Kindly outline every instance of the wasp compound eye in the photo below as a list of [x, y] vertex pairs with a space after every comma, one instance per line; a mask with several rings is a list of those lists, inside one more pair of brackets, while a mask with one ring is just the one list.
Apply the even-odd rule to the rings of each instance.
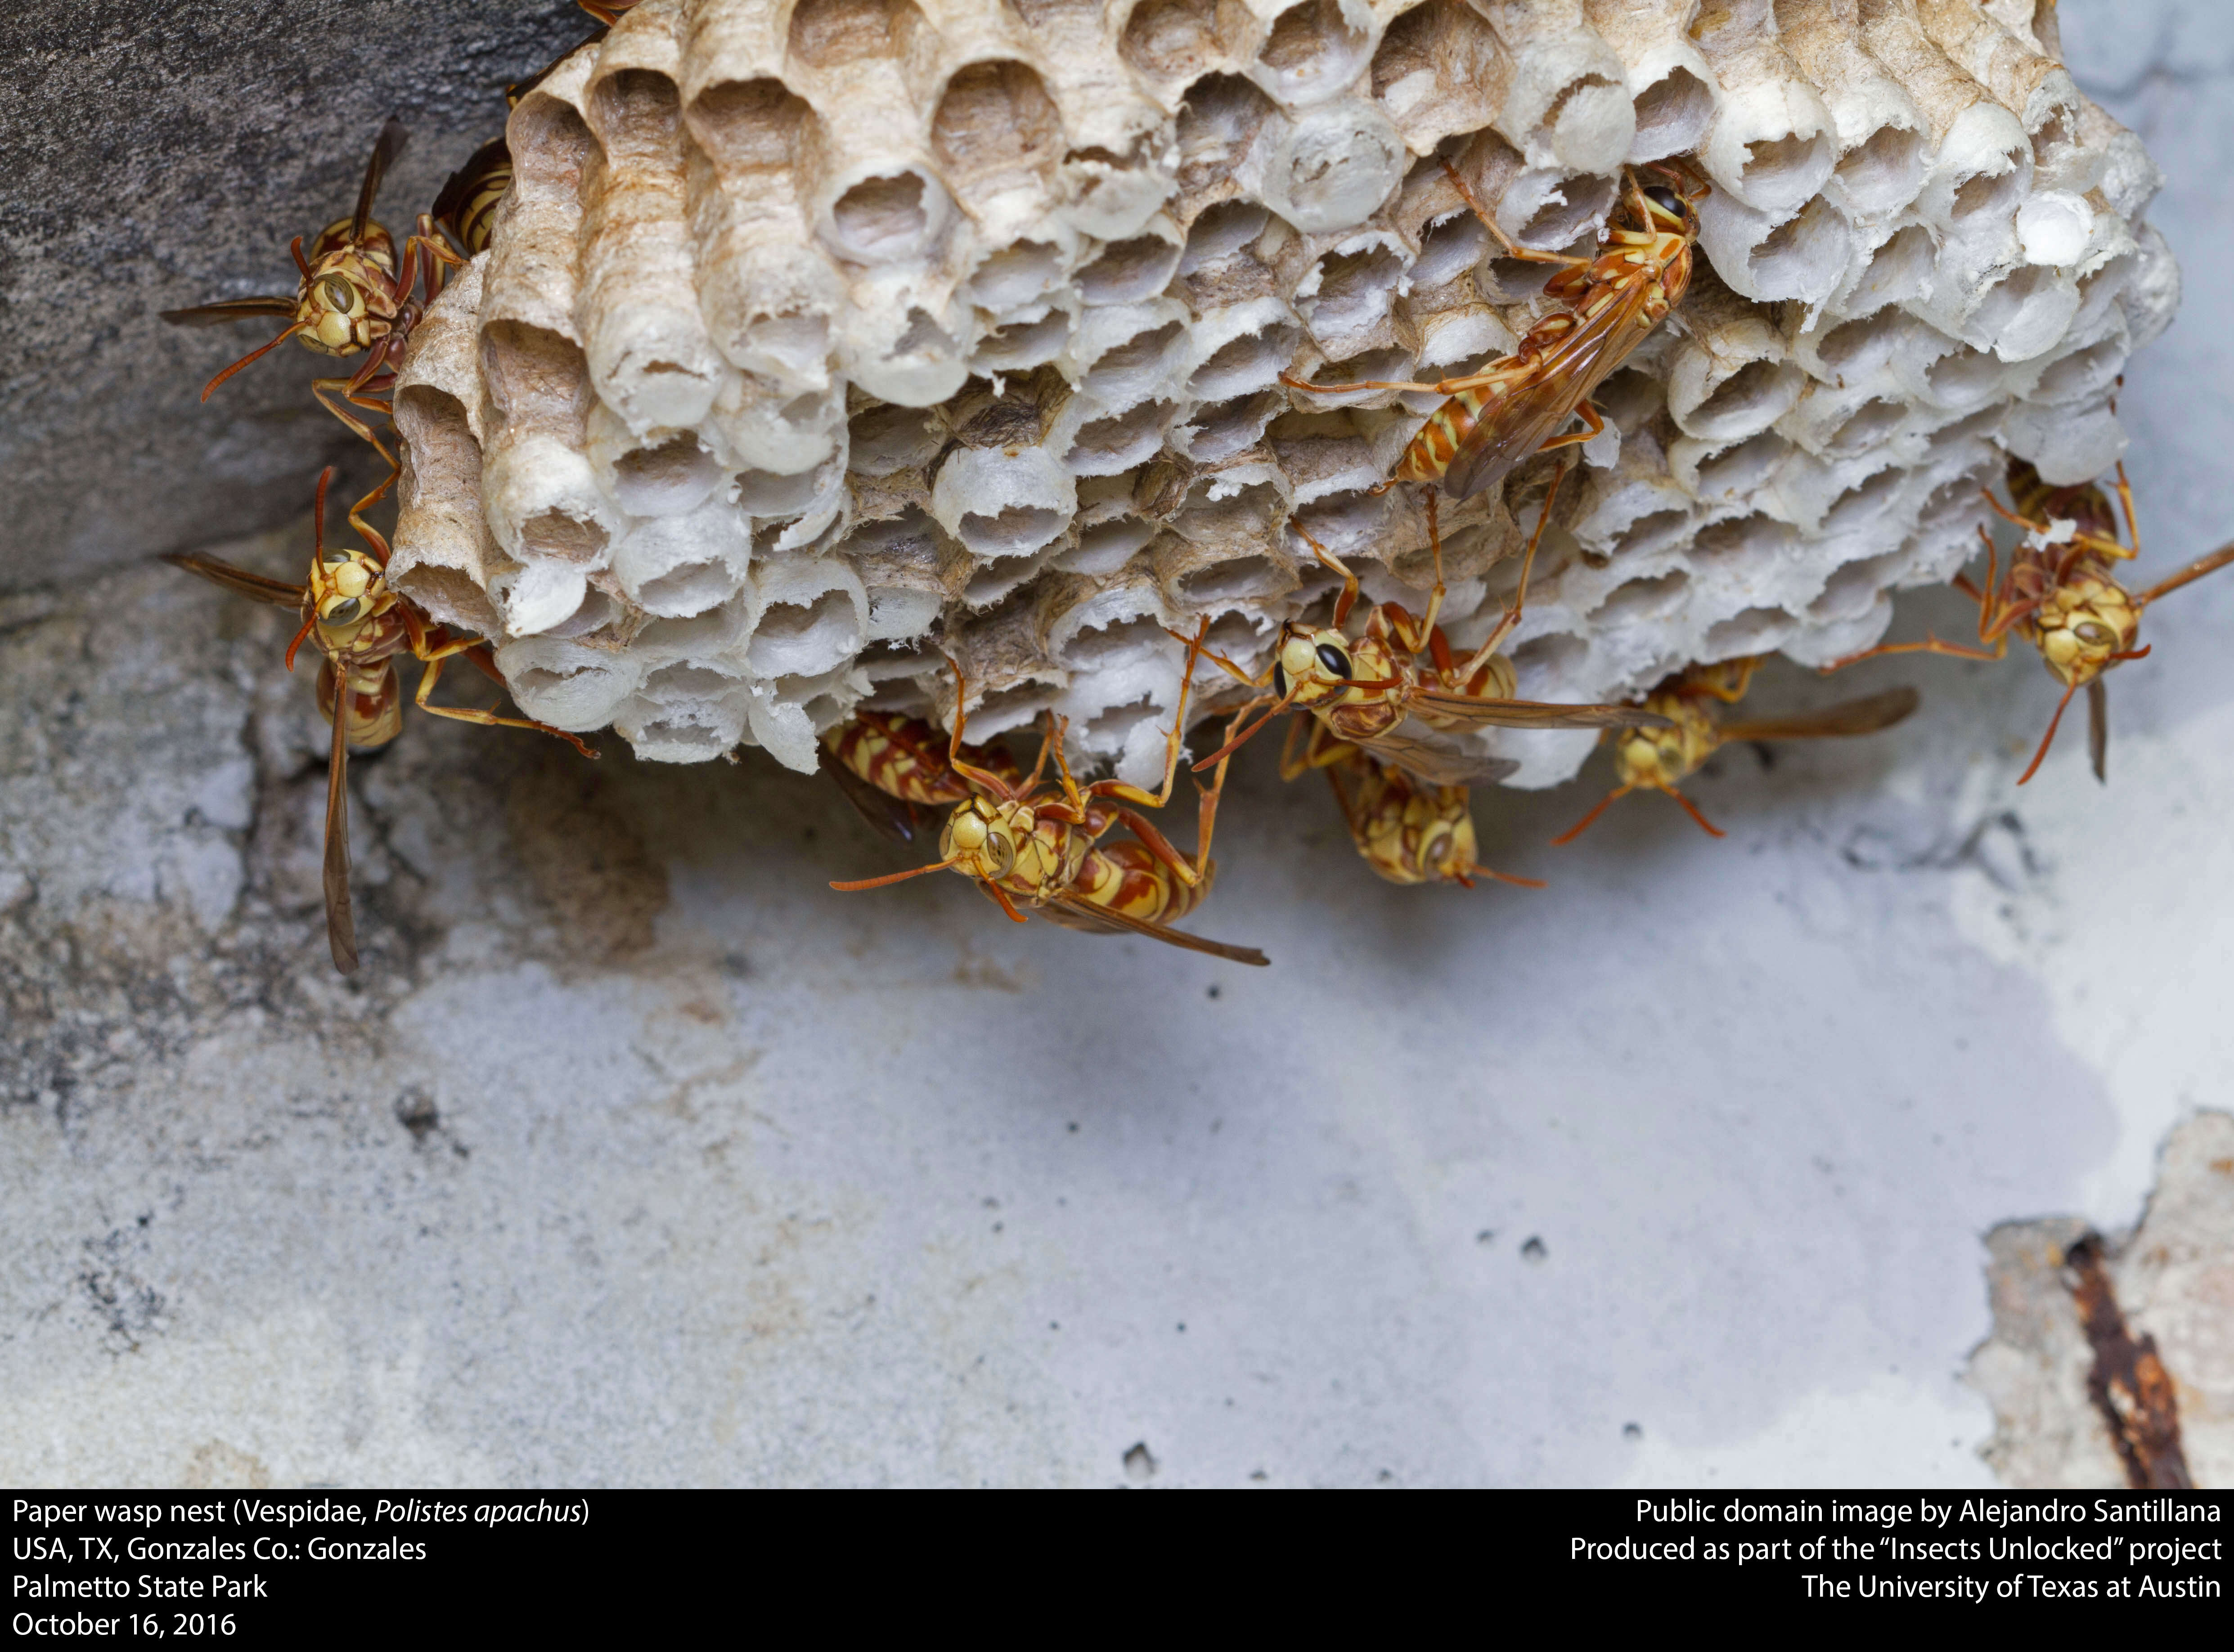
[[1272, 681], [1277, 698], [1285, 700], [1289, 695], [1289, 682], [1283, 664], [1276, 660], [1274, 663]]
[[1681, 217], [1682, 210], [1680, 197], [1671, 189], [1664, 186], [1651, 186], [1643, 190], [1646, 197], [1656, 206], [1671, 216]]
[[331, 309], [346, 311], [352, 308], [353, 294], [349, 284], [338, 275], [328, 277], [323, 284], [325, 301]]
[[1322, 667], [1336, 677], [1348, 681], [1352, 675], [1349, 659], [1344, 652], [1329, 643], [1319, 643], [1316, 649], [1316, 656]]
[[356, 618], [362, 606], [361, 598], [351, 597], [336, 603], [329, 611], [324, 617], [329, 623], [338, 624], [347, 623]]

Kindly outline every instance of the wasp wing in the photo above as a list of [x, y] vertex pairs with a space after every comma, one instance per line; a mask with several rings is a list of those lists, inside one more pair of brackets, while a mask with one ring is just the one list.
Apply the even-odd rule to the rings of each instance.
[[1448, 722], [1462, 728], [1497, 726], [1525, 728], [1652, 728], [1670, 726], [1669, 719], [1638, 706], [1608, 704], [1564, 704], [1480, 697], [1440, 689], [1420, 689], [1413, 696], [1414, 704], [1433, 722]]
[[1249, 965], [1265, 966], [1271, 961], [1259, 950], [1212, 941], [1064, 895], [1058, 895], [1042, 910], [1043, 915], [1069, 929], [1103, 933], [1132, 932], [1172, 945]]
[[330, 953], [336, 970], [344, 976], [354, 972], [358, 963], [349, 884], [350, 875], [347, 806], [347, 721], [349, 696], [346, 682], [336, 681], [324, 838], [323, 880]]
[[1517, 771], [1521, 765], [1512, 760], [1448, 749], [1402, 733], [1400, 729], [1362, 741], [1363, 749], [1382, 764], [1401, 770], [1427, 785], [1438, 787], [1499, 782]]
[[273, 295], [262, 295], [159, 312], [160, 319], [171, 324], [204, 327], [260, 317], [278, 317], [291, 321], [295, 317], [297, 304], [293, 297]]
[[858, 775], [826, 747], [818, 745], [820, 764], [861, 818], [882, 836], [898, 843], [911, 844], [927, 828], [932, 817], [930, 811], [880, 790]]
[[369, 160], [350, 221], [350, 241], [363, 242], [385, 172], [404, 149], [408, 133], [400, 121], [392, 118], [382, 127]]
[[197, 574], [235, 593], [276, 606], [300, 610], [305, 596], [304, 588], [245, 570], [215, 558], [168, 552], [160, 558]]
[[1913, 688], [1903, 687], [1837, 704], [1812, 712], [1724, 724], [1720, 730], [1723, 741], [1761, 741], [1866, 735], [1896, 725], [1914, 712], [1921, 698]]
[[1649, 335], [1654, 323], [1643, 313], [1649, 284], [1640, 281], [1576, 329], [1543, 358], [1540, 370], [1501, 398], [1485, 406], [1447, 467], [1442, 486], [1448, 495], [1462, 500], [1490, 489], [1564, 428], [1583, 401]]
[[2106, 682], [2098, 675], [2088, 683], [2088, 732], [2090, 761], [2098, 782], [2107, 784], [2107, 758], [2109, 734]]

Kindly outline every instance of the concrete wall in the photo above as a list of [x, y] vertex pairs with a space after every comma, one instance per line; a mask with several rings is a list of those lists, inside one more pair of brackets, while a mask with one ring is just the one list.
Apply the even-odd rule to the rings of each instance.
[[295, 285], [288, 243], [349, 212], [376, 132], [393, 114], [412, 127], [412, 145], [382, 197], [382, 219], [399, 232], [471, 150], [502, 128], [502, 85], [539, 68], [594, 25], [565, 0], [354, 0], [347, 5], [270, 4], [246, 0], [84, 0], [83, 3], [10, 7], [0, 15], [0, 593], [83, 577], [164, 551], [232, 538], [302, 514], [320, 465], [339, 458], [373, 478], [363, 445], [308, 401], [307, 381], [336, 365], [291, 343], [198, 406], [199, 390], [215, 371], [275, 331], [248, 324], [188, 332], [160, 323], [158, 310]]

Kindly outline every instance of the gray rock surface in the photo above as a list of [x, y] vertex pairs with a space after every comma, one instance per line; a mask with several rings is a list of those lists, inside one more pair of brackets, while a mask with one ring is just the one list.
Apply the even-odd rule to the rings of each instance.
[[345, 6], [276, 5], [244, 0], [83, 0], [82, 3], [10, 7], [0, 14], [0, 451], [8, 506], [0, 515], [0, 592], [82, 577], [167, 549], [228, 539], [301, 514], [319, 466], [336, 457], [377, 478], [363, 446], [309, 401], [307, 382], [336, 364], [291, 343], [198, 405], [199, 389], [219, 369], [269, 336], [252, 324], [188, 331], [161, 324], [157, 310], [295, 285], [287, 243], [349, 212], [377, 128], [392, 114], [410, 126], [413, 142], [382, 197], [382, 219], [400, 231], [473, 148], [502, 128], [504, 83], [534, 71], [595, 25], [567, 0], [357, 0]]

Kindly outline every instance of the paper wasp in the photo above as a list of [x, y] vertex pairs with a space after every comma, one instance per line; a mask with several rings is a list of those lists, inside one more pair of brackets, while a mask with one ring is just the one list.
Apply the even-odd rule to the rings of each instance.
[[[1225, 767], [1201, 793], [1196, 856], [1191, 862], [1131, 803], [1161, 808], [1172, 795], [1181, 752], [1186, 702], [1201, 637], [1191, 643], [1160, 789], [1153, 793], [1112, 778], [1081, 787], [1070, 774], [1063, 751], [1065, 723], [1049, 715], [1039, 757], [1029, 773], [1016, 780], [970, 761], [964, 741], [966, 680], [955, 661], [956, 698], [946, 764], [970, 792], [949, 814], [942, 833], [937, 862], [870, 879], [833, 882], [831, 888], [846, 892], [878, 888], [933, 872], [950, 869], [970, 878], [1015, 921], [1026, 922], [1018, 898], [1066, 927], [1101, 933], [1129, 932], [1243, 963], [1263, 965], [1270, 961], [1258, 950], [1204, 939], [1169, 927], [1206, 898], [1216, 873], [1209, 852]], [[1041, 779], [1051, 755], [1061, 783], [1042, 787]], [[1101, 841], [1120, 824], [1132, 840]]]
[[[970, 781], [950, 762], [944, 735], [930, 723], [902, 714], [869, 710], [824, 733], [819, 764], [871, 826], [897, 841], [911, 842], [929, 826], [932, 811], [963, 802], [973, 793]], [[964, 754], [971, 766], [996, 774], [1011, 786], [1022, 783], [1022, 773], [1003, 746], [970, 747]]]
[[1762, 656], [1750, 656], [1708, 665], [1695, 665], [1665, 680], [1643, 702], [1667, 720], [1664, 727], [1611, 734], [1618, 785], [1574, 826], [1551, 841], [1561, 846], [1580, 836], [1614, 800], [1644, 788], [1666, 793], [1711, 837], [1724, 836], [1678, 788], [1722, 745], [1736, 741], [1763, 741], [1865, 735], [1891, 727], [1912, 714], [1919, 701], [1916, 689], [1902, 687], [1804, 714], [1723, 723], [1713, 706], [1734, 703], [1745, 695]]
[[[1414, 480], [1463, 499], [1486, 491], [1532, 454], [1591, 440], [1606, 427], [1589, 397], [1669, 313], [1688, 289], [1698, 228], [1696, 207], [1707, 187], [1671, 167], [1654, 166], [1676, 186], [1641, 185], [1634, 170], [1624, 173], [1639, 228], [1610, 227], [1597, 253], [1590, 258], [1539, 251], [1514, 243], [1447, 161], [1444, 169], [1468, 206], [1512, 258], [1564, 266], [1543, 291], [1562, 308], [1535, 323], [1515, 351], [1477, 373], [1427, 383], [1370, 381], [1322, 385], [1282, 375], [1290, 388], [1322, 394], [1376, 390], [1430, 393], [1447, 398], [1413, 438], [1386, 484]], [[1565, 428], [1578, 415], [1585, 423], [1579, 432]]]
[[294, 585], [205, 557], [172, 553], [164, 558], [241, 596], [299, 612], [303, 622], [285, 653], [289, 670], [305, 639], [323, 656], [317, 687], [321, 712], [332, 722], [325, 828], [323, 880], [330, 952], [337, 970], [349, 974], [357, 963], [349, 881], [346, 778], [348, 749], [384, 747], [401, 730], [402, 695], [394, 657], [407, 651], [425, 664], [413, 702], [431, 715], [490, 726], [536, 729], [565, 740], [588, 758], [598, 755], [578, 736], [541, 722], [474, 708], [436, 706], [429, 700], [447, 660], [461, 656], [503, 686], [486, 641], [452, 634], [385, 584], [386, 546], [375, 537], [372, 550], [328, 549], [322, 540], [327, 492], [335, 467], [329, 466], [317, 480], [313, 553], [306, 584]]
[[[1462, 785], [1428, 786], [1401, 768], [1382, 766], [1355, 748], [1319, 765], [1326, 774], [1358, 852], [1378, 876], [1405, 886], [1446, 881], [1472, 889], [1476, 876], [1529, 888], [1545, 888], [1542, 881], [1496, 872], [1479, 863], [1469, 789]], [[1310, 722], [1312, 746], [1319, 745], [1324, 725]], [[1506, 763], [1507, 774], [1519, 765]]]
[[[1492, 726], [1536, 728], [1656, 727], [1664, 720], [1656, 714], [1630, 706], [1545, 703], [1513, 698], [1518, 681], [1511, 660], [1496, 650], [1520, 618], [1528, 575], [1559, 483], [1556, 474], [1527, 551], [1515, 600], [1482, 645], [1463, 661], [1456, 659], [1438, 623], [1446, 591], [1431, 493], [1428, 515], [1436, 579], [1424, 617], [1416, 620], [1399, 604], [1378, 603], [1368, 608], [1362, 637], [1352, 640], [1344, 629], [1361, 591], [1357, 578], [1339, 558], [1298, 527], [1317, 560], [1343, 580], [1329, 625], [1316, 628], [1292, 619], [1284, 623], [1267, 671], [1255, 677], [1223, 655], [1205, 650], [1204, 655], [1244, 684], [1271, 688], [1271, 709], [1194, 766], [1199, 770], [1220, 763], [1282, 712], [1293, 708], [1310, 713], [1339, 741], [1362, 748], [1386, 764], [1401, 767], [1430, 785], [1461, 784], [1480, 778], [1500, 761], [1450, 750], [1403, 731], [1413, 717], [1432, 731], [1449, 735]], [[1425, 651], [1433, 663], [1422, 670], [1416, 657]]]
[[2043, 739], [2018, 783], [2026, 784], [2041, 768], [2072, 697], [2083, 687], [2087, 692], [2090, 760], [2097, 780], [2106, 782], [2108, 735], [2106, 671], [2120, 663], [2145, 657], [2151, 648], [2133, 646], [2146, 606], [2234, 560], [2234, 544], [2205, 556], [2139, 593], [2127, 592], [2113, 571], [2114, 564], [2137, 557], [2140, 548], [2131, 492], [2121, 461], [2116, 486], [2131, 545], [2120, 543], [2111, 501], [2098, 485], [2051, 486], [2025, 460], [2012, 458], [2006, 473], [2014, 510], [1986, 493], [1987, 502], [2001, 518], [2025, 530], [2005, 575], [1998, 577], [1997, 551], [1986, 527], [1979, 527], [1989, 560], [1983, 586], [1959, 572], [1952, 584], [1979, 605], [1978, 648], [1968, 647], [1930, 637], [1923, 643], [1880, 645], [1823, 668], [1827, 672], [1878, 656], [1917, 652], [1994, 661], [2005, 656], [2013, 631], [2037, 649], [2048, 670], [2065, 688]]
[[462, 261], [443, 241], [430, 214], [406, 240], [400, 267], [392, 236], [370, 216], [383, 176], [404, 147], [408, 135], [400, 123], [391, 119], [378, 134], [351, 216], [330, 224], [314, 238], [307, 258], [299, 236], [290, 245], [302, 278], [295, 296], [257, 296], [162, 312], [161, 319], [175, 324], [205, 326], [261, 317], [286, 319], [288, 323], [275, 337], [224, 369], [202, 389], [204, 402], [225, 381], [292, 336], [318, 353], [343, 357], [367, 353], [355, 374], [314, 379], [311, 389], [318, 402], [389, 461], [390, 475], [349, 511], [351, 525], [365, 532], [360, 513], [381, 499], [395, 479], [396, 461], [380, 438], [351, 408], [385, 413], [408, 336], [424, 306], [418, 294], [423, 285], [428, 303], [440, 291], [443, 270]]

